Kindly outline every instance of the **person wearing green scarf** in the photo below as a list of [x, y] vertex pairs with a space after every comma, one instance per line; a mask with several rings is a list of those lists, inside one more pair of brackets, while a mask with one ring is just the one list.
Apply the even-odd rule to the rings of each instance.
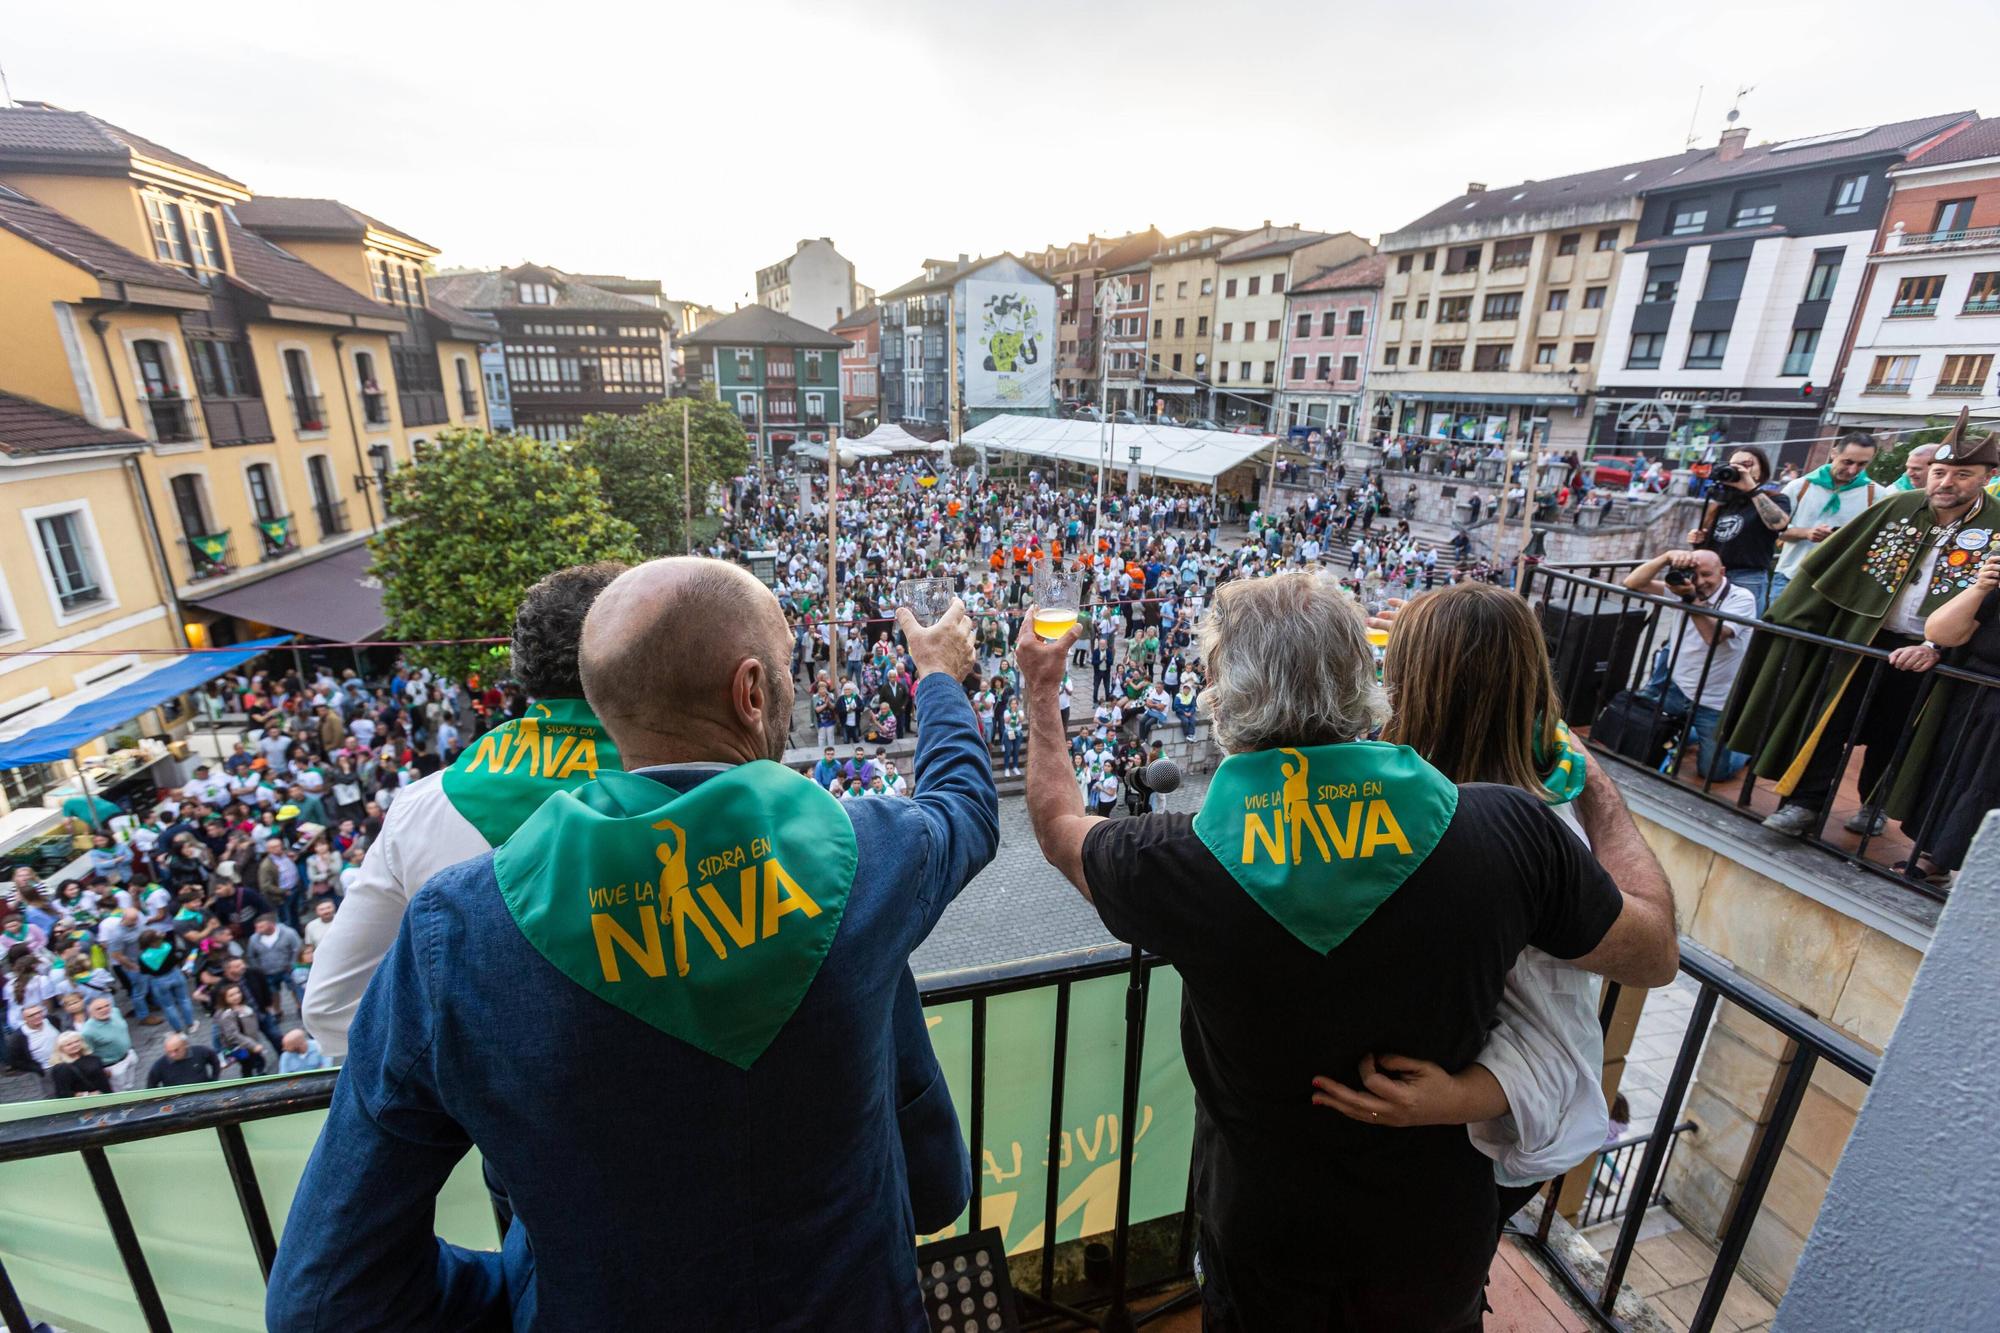
[[1072, 634], [1045, 645], [1026, 633], [1016, 647], [1029, 708], [1028, 809], [1043, 855], [1090, 900], [1111, 934], [1174, 965], [1183, 983], [1182, 1049], [1196, 1093], [1195, 1197], [1205, 1313], [1213, 1327], [1320, 1328], [1335, 1309], [1355, 1328], [1474, 1328], [1501, 1225], [1494, 1167], [1455, 1132], [1405, 1130], [1369, 1113], [1352, 1120], [1313, 1107], [1311, 1076], [1326, 1073], [1352, 1091], [1395, 1092], [1407, 1072], [1387, 1052], [1457, 1074], [1477, 1059], [1497, 1016], [1507, 974], [1527, 946], [1630, 985], [1661, 986], [1675, 975], [1678, 955], [1668, 883], [1600, 766], [1591, 765], [1576, 806], [1597, 856], [1551, 812], [1526, 732], [1516, 736], [1522, 785], [1456, 782], [1410, 746], [1368, 739], [1386, 711], [1361, 611], [1333, 580], [1302, 572], [1224, 584], [1200, 627], [1212, 729], [1225, 754], [1195, 813], [1155, 812], [1113, 821], [1086, 816], [1065, 756], [1055, 698]]
[[1938, 450], [1938, 444], [1915, 446], [1905, 456], [1904, 473], [1894, 484], [1891, 489], [1901, 492], [1920, 491], [1925, 490], [1930, 465]]
[[1874, 504], [1877, 498], [1889, 492], [1869, 479], [1867, 469], [1877, 456], [1878, 442], [1871, 436], [1856, 433], [1842, 440], [1822, 467], [1782, 488], [1792, 502], [1791, 523], [1781, 534], [1783, 543], [1771, 581], [1770, 600], [1774, 603], [1811, 550], [1841, 526]]
[[[999, 818], [990, 762], [959, 679], [973, 670], [972, 624], [957, 601], [932, 628], [898, 615], [918, 677], [916, 783], [907, 800], [864, 796], [842, 803], [783, 763], [793, 714], [789, 632], [774, 594], [739, 564], [679, 556], [638, 565], [607, 586], [589, 609], [577, 660], [586, 705], [615, 746], [623, 768], [547, 796], [501, 847], [433, 874], [415, 898], [362, 1006], [320, 1140], [300, 1182], [268, 1289], [266, 1325], [275, 1331], [377, 1325], [388, 1308], [407, 1326], [748, 1329], [776, 1326], [920, 1333], [929, 1327], [915, 1271], [912, 1122], [947, 1128], [966, 1192], [971, 1173], [942, 1071], [911, 1096], [901, 1076], [907, 1006], [910, 955], [997, 846]], [[500, 1254], [463, 1250], [434, 1238], [435, 1198], [470, 1147], [505, 1186], [514, 1215]]]

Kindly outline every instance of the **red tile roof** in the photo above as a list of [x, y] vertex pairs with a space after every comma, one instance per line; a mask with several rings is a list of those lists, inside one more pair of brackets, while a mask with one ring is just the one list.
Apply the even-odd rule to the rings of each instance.
[[337, 200], [299, 197], [260, 196], [233, 206], [239, 222], [254, 231], [271, 236], [360, 237], [370, 228], [435, 251], [436, 247]]
[[0, 227], [99, 277], [194, 293], [206, 292], [206, 288], [184, 273], [147, 260], [48, 206], [6, 187], [0, 185]]
[[268, 302], [349, 315], [402, 318], [396, 309], [370, 300], [231, 219], [226, 222], [230, 252], [233, 262], [232, 282]]
[[1991, 117], [1979, 121], [1953, 134], [1931, 149], [1909, 159], [1905, 165], [1925, 167], [1990, 158], [2000, 158], [2000, 117]]
[[1388, 257], [1380, 255], [1367, 255], [1337, 266], [1322, 269], [1312, 277], [1291, 286], [1289, 290], [1292, 294], [1381, 287], [1387, 270]]
[[68, 110], [30, 101], [16, 106], [0, 107], [0, 158], [17, 157], [80, 161], [100, 160], [108, 164], [128, 163], [135, 155], [208, 177], [241, 190], [248, 189], [228, 175], [137, 134], [83, 112]]
[[137, 447], [145, 443], [142, 437], [130, 431], [100, 428], [81, 417], [0, 390], [0, 452], [9, 456], [42, 455], [74, 450], [114, 447]]

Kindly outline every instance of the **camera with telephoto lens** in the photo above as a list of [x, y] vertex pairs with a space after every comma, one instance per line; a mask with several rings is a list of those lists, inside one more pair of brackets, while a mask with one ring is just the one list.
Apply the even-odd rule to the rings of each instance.
[[1744, 475], [1742, 469], [1727, 463], [1714, 466], [1710, 474], [1710, 479], [1714, 482], [1724, 484], [1736, 483]]
[[1670, 588], [1681, 589], [1691, 588], [1695, 585], [1696, 575], [1695, 569], [1683, 567], [1669, 567], [1664, 574], [1664, 581]]

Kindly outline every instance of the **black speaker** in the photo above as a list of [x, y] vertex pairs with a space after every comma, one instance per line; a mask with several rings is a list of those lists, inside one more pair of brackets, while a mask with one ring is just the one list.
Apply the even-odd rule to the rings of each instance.
[[1627, 685], [1652, 607], [1604, 593], [1577, 594], [1572, 602], [1566, 587], [1537, 609], [1550, 654], [1555, 686], [1566, 718], [1574, 727], [1594, 718], [1603, 701]]

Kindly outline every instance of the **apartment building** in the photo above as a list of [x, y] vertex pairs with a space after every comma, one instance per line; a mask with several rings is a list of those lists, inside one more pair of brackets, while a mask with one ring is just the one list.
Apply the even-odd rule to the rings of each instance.
[[1212, 321], [1214, 337], [1211, 349], [1217, 419], [1225, 425], [1272, 426], [1279, 385], [1278, 372], [1284, 354], [1287, 289], [1294, 273], [1304, 276], [1373, 253], [1373, 245], [1351, 232], [1336, 234], [1306, 231], [1296, 227], [1274, 227], [1267, 221], [1262, 228], [1227, 242], [1217, 255], [1216, 297]]
[[1213, 410], [1210, 375], [1218, 256], [1222, 247], [1244, 234], [1236, 229], [1213, 227], [1182, 233], [1165, 239], [1150, 264], [1149, 332], [1146, 355], [1146, 374], [1149, 397], [1166, 400], [1167, 410], [1176, 417], [1209, 418]]
[[836, 323], [830, 331], [845, 340], [846, 345], [840, 353], [841, 397], [844, 433], [853, 437], [865, 434], [880, 422], [879, 380], [881, 316], [880, 308], [872, 305]]
[[841, 396], [841, 358], [851, 348], [847, 338], [762, 306], [748, 306], [710, 323], [683, 342], [690, 355], [690, 381], [697, 375], [715, 386], [719, 401], [735, 409], [756, 449], [766, 456], [780, 457], [800, 442], [823, 443], [838, 433], [843, 419]]
[[[387, 521], [381, 481], [429, 431], [450, 423], [485, 424], [476, 374], [480, 343], [492, 329], [430, 299], [421, 266], [436, 251], [395, 228], [331, 201], [276, 201], [259, 225], [301, 202], [325, 230], [312, 236], [302, 220], [285, 245], [248, 225], [261, 215], [249, 187], [218, 170], [86, 113], [27, 103], [0, 112], [0, 387], [24, 414], [51, 413], [49, 430], [83, 450], [130, 448], [128, 473], [137, 510], [111, 514], [112, 492], [58, 496], [72, 474], [51, 474], [21, 518], [38, 560], [36, 580], [54, 601], [49, 619], [27, 634], [52, 633], [66, 643], [122, 633], [170, 614], [175, 644], [230, 644], [275, 628], [333, 640], [366, 637], [380, 629], [379, 591], [365, 588], [366, 538]], [[135, 549], [152, 559], [155, 584], [117, 568]], [[25, 575], [12, 570], [5, 595], [19, 611]], [[463, 372], [469, 399], [445, 394]], [[10, 689], [0, 684], [0, 715], [9, 709]], [[61, 680], [36, 685], [61, 694]]]
[[1851, 351], [1837, 382], [1834, 419], [1839, 426], [1911, 430], [1965, 407], [1988, 422], [2000, 417], [2000, 384], [1996, 384], [1995, 359], [2000, 350], [2000, 118], [1985, 118], [1887, 171], [1890, 196], [1867, 266], [1851, 337]]
[[[959, 430], [968, 429], [1001, 412], [1034, 415], [1054, 415], [1058, 290], [1039, 270], [1010, 254], [975, 258], [961, 252], [956, 260], [926, 259], [920, 276], [881, 296], [881, 420], [951, 430], [953, 407], [960, 409]], [[993, 361], [985, 350], [997, 320], [1006, 322], [1006, 336], [1016, 349]]]
[[572, 438], [589, 413], [632, 414], [667, 396], [668, 310], [602, 288], [555, 267], [530, 263], [502, 270], [458, 272], [433, 278], [430, 287], [442, 301], [495, 322], [502, 347], [515, 431], [551, 442]]
[[1623, 248], [1636, 238], [1645, 189], [1698, 162], [1702, 154], [1689, 152], [1493, 189], [1475, 181], [1460, 195], [1383, 238], [1381, 248], [1389, 262], [1382, 299], [1385, 305], [1369, 371], [1370, 430], [1463, 441], [1526, 441], [1578, 449], [1590, 438], [1590, 402]]
[[1100, 363], [1100, 287], [1107, 273], [1147, 258], [1157, 251], [1163, 238], [1156, 228], [1151, 228], [1119, 237], [1100, 237], [1092, 232], [1083, 242], [1049, 246], [1023, 260], [1032, 269], [1053, 281], [1058, 293], [1057, 357], [1055, 372], [1057, 395], [1066, 401], [1098, 401], [1100, 374], [1107, 368]]
[[1890, 193], [1888, 171], [1976, 123], [1975, 113], [1957, 112], [1750, 146], [1746, 128], [1733, 128], [1679, 171], [1644, 185], [1644, 208], [1635, 241], [1626, 248], [1608, 322], [1592, 438], [1602, 447], [1664, 450], [1671, 459], [1730, 444], [1765, 444], [1779, 461], [1804, 461], [1821, 431], [1821, 417]]
[[756, 276], [757, 304], [802, 321], [824, 332], [835, 324], [874, 301], [873, 291], [856, 283], [854, 265], [839, 253], [828, 237], [798, 240], [793, 254], [759, 270]]
[[1354, 431], [1363, 414], [1362, 396], [1387, 260], [1381, 255], [1369, 255], [1323, 269], [1291, 284], [1286, 294], [1286, 341], [1281, 359], [1277, 422], [1295, 436]]
[[1110, 306], [1100, 341], [1106, 402], [1113, 411], [1129, 410], [1144, 416], [1166, 411], [1166, 397], [1147, 394], [1146, 368], [1151, 295], [1151, 265], [1154, 257], [1150, 252], [1104, 272], [1099, 282], [1110, 287]]

